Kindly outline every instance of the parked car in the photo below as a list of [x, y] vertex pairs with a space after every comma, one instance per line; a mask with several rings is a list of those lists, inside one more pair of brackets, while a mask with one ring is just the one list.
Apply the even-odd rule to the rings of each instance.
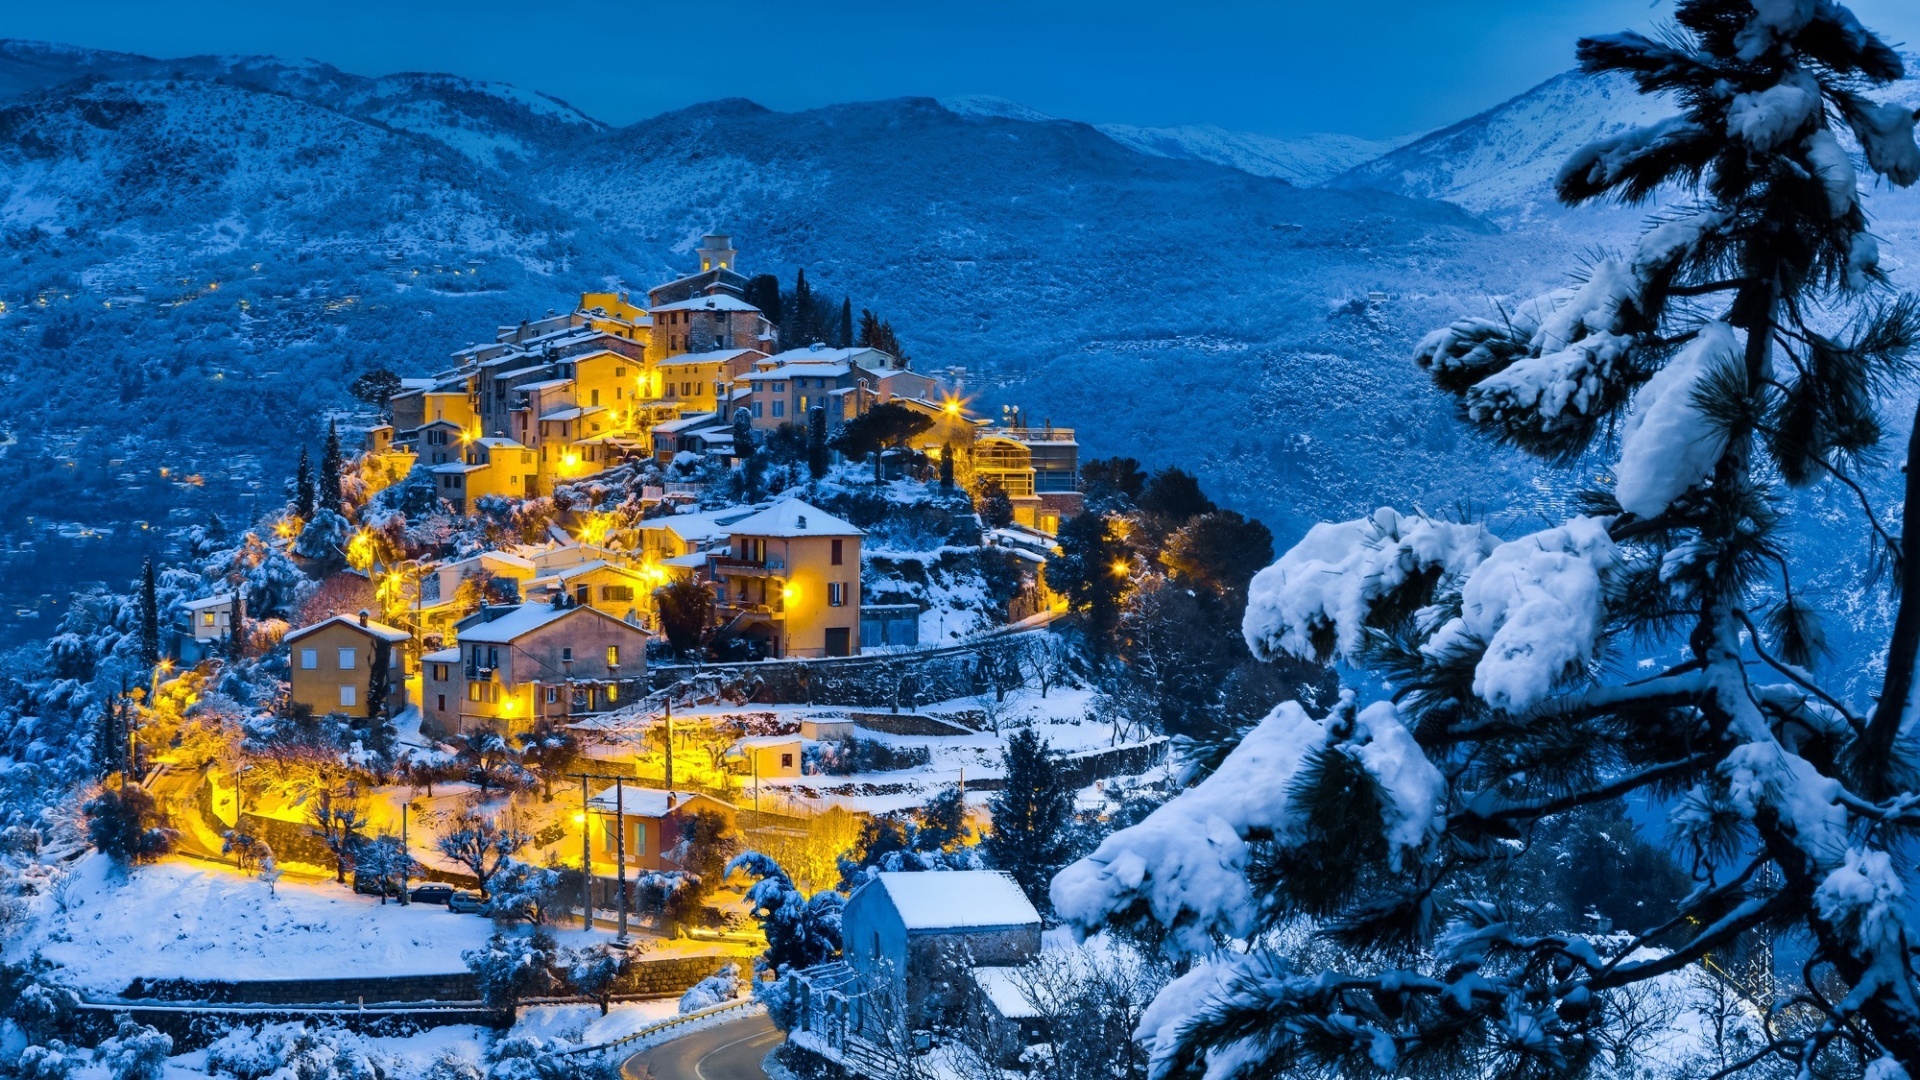
[[426, 883], [413, 889], [409, 896], [411, 902], [416, 903], [447, 905], [456, 891], [452, 886], [442, 883]]
[[484, 905], [484, 897], [479, 891], [471, 890], [457, 890], [452, 892], [447, 901], [449, 909], [456, 913], [478, 913]]
[[352, 886], [355, 893], [363, 895], [375, 896], [384, 895], [390, 898], [398, 898], [400, 894], [400, 885], [391, 879], [383, 879], [354, 873]]

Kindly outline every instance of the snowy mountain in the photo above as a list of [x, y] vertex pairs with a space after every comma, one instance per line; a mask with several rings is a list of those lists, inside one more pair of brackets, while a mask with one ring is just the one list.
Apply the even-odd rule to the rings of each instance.
[[[1356, 166], [1377, 158], [1408, 140], [1371, 140], [1340, 134], [1316, 134], [1289, 139], [1228, 130], [1215, 125], [1205, 124], [1170, 127], [1145, 127], [1117, 124], [1100, 124], [1095, 129], [1126, 146], [1149, 156], [1212, 162], [1259, 176], [1283, 179], [1300, 186], [1316, 186]], [[982, 95], [942, 98], [938, 102], [956, 115], [1044, 123], [1057, 118], [1008, 99]]]
[[1135, 150], [1160, 157], [1196, 159], [1226, 165], [1255, 175], [1281, 178], [1300, 186], [1315, 186], [1389, 152], [1408, 140], [1371, 140], [1339, 134], [1317, 134], [1288, 139], [1231, 131], [1212, 125], [1153, 128], [1101, 124], [1099, 130]]
[[1332, 187], [1371, 187], [1414, 197], [1449, 200], [1471, 211], [1513, 221], [1556, 211], [1550, 183], [1563, 162], [1574, 152], [1592, 142], [1672, 114], [1676, 109], [1661, 100], [1639, 95], [1629, 80], [1621, 76], [1592, 77], [1569, 71], [1487, 111], [1420, 138], [1331, 178]]

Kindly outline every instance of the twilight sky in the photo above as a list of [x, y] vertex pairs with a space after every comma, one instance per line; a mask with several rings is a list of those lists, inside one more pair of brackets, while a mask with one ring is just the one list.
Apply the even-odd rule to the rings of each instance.
[[[1077, 0], [731, 0], [725, 4], [496, 0], [81, 0], [69, 3], [38, 1], [0, 5], [0, 37], [43, 39], [165, 57], [207, 53], [255, 53], [314, 58], [362, 75], [424, 69], [504, 81], [560, 96], [595, 117], [620, 125], [699, 101], [740, 95], [780, 110], [907, 95], [995, 94], [1074, 120], [1150, 125], [1201, 123], [1282, 136], [1327, 131], [1379, 137], [1430, 130], [1491, 106], [1570, 66], [1574, 40], [1581, 34], [1652, 26], [1671, 6], [1646, 0], [1221, 0], [1196, 4]], [[1855, 13], [1890, 40], [1920, 45], [1920, 4], [1912, 0], [1853, 0]]]

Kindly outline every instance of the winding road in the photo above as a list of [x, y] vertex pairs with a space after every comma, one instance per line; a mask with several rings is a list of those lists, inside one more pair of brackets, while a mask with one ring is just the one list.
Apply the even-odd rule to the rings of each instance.
[[784, 1037], [763, 1012], [711, 1026], [631, 1056], [621, 1065], [622, 1080], [769, 1080], [760, 1062]]

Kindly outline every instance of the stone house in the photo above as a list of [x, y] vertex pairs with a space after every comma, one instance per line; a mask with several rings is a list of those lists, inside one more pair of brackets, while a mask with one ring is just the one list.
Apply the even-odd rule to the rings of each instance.
[[708, 812], [720, 815], [732, 824], [736, 819], [736, 808], [718, 799], [694, 792], [651, 789], [628, 785], [618, 792], [610, 786], [587, 801], [589, 838], [596, 875], [613, 874], [620, 853], [619, 828], [625, 828], [624, 863], [629, 870], [656, 871], [679, 868], [669, 853], [681, 840], [684, 822], [694, 814]]
[[953, 975], [975, 967], [1006, 967], [1024, 964], [1039, 953], [1041, 934], [1041, 917], [1010, 875], [996, 871], [879, 873], [855, 890], [846, 903], [842, 918], [844, 960], [865, 981], [876, 1014], [884, 1003], [899, 1011], [892, 1020], [920, 1027], [941, 1010], [960, 1006], [961, 1002], [938, 1000], [935, 989], [955, 981]]

